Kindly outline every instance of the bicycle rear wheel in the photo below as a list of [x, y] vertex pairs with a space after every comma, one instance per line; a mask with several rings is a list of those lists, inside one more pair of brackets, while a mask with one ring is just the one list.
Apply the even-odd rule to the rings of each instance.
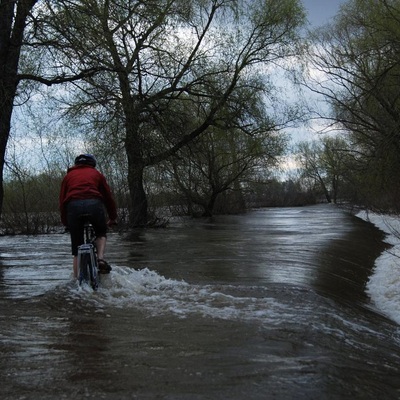
[[93, 256], [92, 258], [89, 262], [89, 269], [90, 283], [93, 289], [93, 290], [97, 290], [99, 286], [99, 279], [96, 262], [94, 261], [93, 260]]
[[78, 256], [79, 257], [78, 264], [78, 277], [80, 285], [85, 284], [90, 285], [93, 290], [97, 290], [99, 286], [99, 278], [97, 270], [96, 259], [92, 248], [87, 249], [83, 247], [79, 249]]
[[84, 283], [88, 284], [90, 279], [89, 262], [90, 261], [89, 254], [84, 253], [79, 255], [78, 266], [78, 274], [79, 284], [81, 285]]

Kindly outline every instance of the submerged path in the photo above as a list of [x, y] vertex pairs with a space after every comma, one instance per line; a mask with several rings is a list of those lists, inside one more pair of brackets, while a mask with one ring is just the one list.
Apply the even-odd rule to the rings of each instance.
[[99, 399], [350, 399], [397, 399], [400, 395], [400, 338], [398, 325], [379, 314], [365, 293], [365, 286], [374, 265], [374, 261], [384, 249], [382, 233], [371, 225], [332, 206], [257, 210], [241, 216], [224, 216], [205, 221], [181, 221], [164, 230], [147, 230], [128, 237], [111, 234], [108, 254], [114, 268], [97, 293], [79, 287], [71, 280], [68, 236], [64, 235], [29, 237], [5, 237], [0, 240], [0, 399], [94, 398]]

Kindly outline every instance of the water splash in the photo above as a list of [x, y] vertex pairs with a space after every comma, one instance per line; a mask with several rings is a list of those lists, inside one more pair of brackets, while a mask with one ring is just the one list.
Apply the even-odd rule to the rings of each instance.
[[293, 312], [293, 308], [270, 296], [260, 296], [261, 287], [242, 287], [227, 285], [192, 285], [186, 282], [168, 279], [149, 269], [135, 270], [131, 268], [116, 266], [111, 274], [103, 276], [100, 289], [95, 293], [89, 286], [80, 286], [75, 282], [71, 285], [69, 295], [75, 298], [92, 302], [99, 308], [109, 307], [145, 309], [150, 315], [158, 315], [168, 313], [184, 318], [189, 315], [198, 314], [209, 317], [232, 320], [267, 319], [271, 321], [284, 313]]

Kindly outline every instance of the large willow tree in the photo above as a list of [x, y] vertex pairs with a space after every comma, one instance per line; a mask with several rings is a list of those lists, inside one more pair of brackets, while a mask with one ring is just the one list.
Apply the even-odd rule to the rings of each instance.
[[128, 183], [131, 201], [131, 226], [145, 225], [147, 221], [147, 201], [143, 183], [144, 168], [166, 159], [212, 126], [227, 127], [242, 127], [244, 132], [251, 123], [246, 117], [239, 94], [245, 87], [259, 93], [266, 90], [267, 78], [282, 61], [298, 53], [298, 30], [304, 20], [303, 9], [299, 0], [62, 0], [47, 2], [36, 22], [34, 32], [38, 40], [49, 45], [48, 58], [56, 61], [59, 74], [71, 75], [83, 70], [102, 71], [75, 85], [75, 94], [69, 94], [70, 105], [79, 116], [94, 117], [97, 131], [117, 120], [124, 123], [117, 134], [128, 159]]

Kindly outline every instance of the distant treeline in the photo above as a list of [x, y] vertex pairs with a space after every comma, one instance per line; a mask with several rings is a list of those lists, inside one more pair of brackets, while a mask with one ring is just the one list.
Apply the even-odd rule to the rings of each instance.
[[[197, 192], [192, 199], [185, 190], [180, 192], [178, 186], [169, 185], [169, 189], [165, 187], [149, 193], [150, 226], [167, 225], [170, 218], [179, 216], [184, 217], [190, 216], [195, 218], [220, 214], [233, 214], [242, 213], [254, 207], [300, 206], [310, 204], [325, 200], [319, 191], [303, 190], [299, 182], [288, 181], [282, 182], [276, 179], [270, 179], [266, 182], [257, 182], [249, 183], [241, 189], [233, 189], [229, 188], [219, 194], [213, 204], [212, 211], [209, 207], [210, 198], [205, 195], [201, 200]], [[63, 228], [61, 224], [58, 206], [58, 198], [62, 175], [58, 173], [42, 173], [34, 176], [7, 180], [5, 184], [5, 197], [3, 214], [0, 226], [1, 234], [37, 234], [62, 232]], [[115, 185], [113, 190], [119, 209], [119, 222], [118, 229], [128, 228], [128, 215], [129, 201], [123, 187]], [[156, 187], [154, 183], [150, 186]]]

